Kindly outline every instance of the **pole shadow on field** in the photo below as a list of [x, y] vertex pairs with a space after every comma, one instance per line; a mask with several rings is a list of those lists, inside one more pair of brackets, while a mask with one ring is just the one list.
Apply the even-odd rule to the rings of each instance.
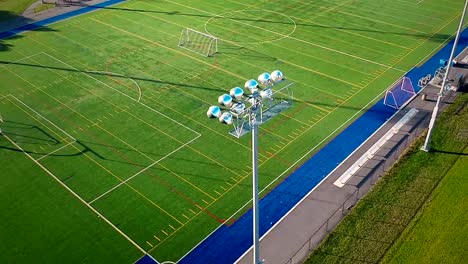
[[107, 76], [115, 78], [128, 79], [128, 78], [136, 80], [150, 82], [165, 85], [169, 85], [181, 87], [205, 90], [212, 91], [221, 92], [225, 92], [225, 90], [217, 88], [203, 86], [190, 84], [186, 83], [179, 83], [175, 82], [158, 80], [134, 76], [124, 76], [119, 74], [115, 74], [110, 72], [102, 72], [82, 70], [78, 69], [66, 68], [54, 66], [49, 66], [36, 64], [19, 62], [9, 61], [4, 61], [0, 60], [0, 65], [15, 65], [29, 67], [46, 69], [63, 71], [81, 73], [89, 75]]

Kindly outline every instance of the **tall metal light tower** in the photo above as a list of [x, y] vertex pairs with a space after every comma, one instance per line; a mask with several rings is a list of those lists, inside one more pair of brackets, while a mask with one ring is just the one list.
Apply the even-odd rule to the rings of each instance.
[[468, 0], [466, 0], [464, 8], [461, 16], [460, 21], [454, 42], [454, 44], [449, 58], [447, 67], [438, 96], [436, 104], [433, 111], [429, 125], [429, 129], [423, 146], [421, 149], [424, 151], [429, 152], [430, 148], [430, 143], [432, 136], [434, 125], [438, 114], [439, 108], [440, 103], [443, 96], [443, 94], [448, 78], [454, 56], [463, 25], [466, 12], [468, 4]]
[[289, 83], [274, 93], [273, 88], [281, 83], [285, 80], [282, 71], [276, 70], [271, 73], [262, 73], [258, 78], [258, 82], [253, 79], [246, 81], [244, 87], [250, 94], [246, 95], [241, 87], [236, 87], [230, 90], [230, 94], [223, 94], [217, 99], [222, 108], [218, 106], [211, 106], [206, 113], [209, 118], [216, 118], [222, 123], [235, 126], [231, 134], [239, 138], [241, 136], [250, 131], [252, 132], [252, 175], [253, 223], [253, 264], [262, 264], [259, 252], [259, 215], [258, 182], [258, 126], [289, 107], [291, 102], [282, 99], [275, 103], [275, 95], [282, 91], [287, 91], [291, 99], [293, 94], [289, 92], [289, 87], [294, 83]]

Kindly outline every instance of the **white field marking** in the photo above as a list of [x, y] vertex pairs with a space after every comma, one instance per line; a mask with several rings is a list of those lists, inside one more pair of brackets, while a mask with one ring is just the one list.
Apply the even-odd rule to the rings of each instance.
[[336, 187], [342, 188], [354, 175], [363, 166], [370, 160], [374, 157], [378, 150], [391, 139], [394, 135], [398, 133], [402, 127], [414, 117], [419, 111], [413, 108], [405, 114], [388, 132], [375, 143], [353, 164], [333, 183]]
[[29, 106], [19, 99], [13, 95], [9, 94], [8, 96], [9, 96], [13, 98], [17, 101], [23, 105], [31, 111], [45, 120], [53, 126], [59, 130], [67, 136], [76, 141], [76, 139], [72, 136], [66, 132], [58, 126], [42, 115]]
[[0, 65], [0, 69], [1, 69], [5, 68], [11, 64], [13, 64], [21, 61], [26, 60], [33, 57], [41, 54], [45, 52], [39, 52], [34, 54], [33, 54], [17, 60], [10, 62], [7, 63], [1, 66]]
[[156, 164], [164, 160], [173, 154], [199, 138], [202, 135], [197, 135], [197, 136], [186, 143], [180, 146], [163, 157], [154, 162], [145, 168], [144, 168], [127, 179], [121, 182], [110, 189], [89, 202], [89, 204], [91, 204], [108, 194], [122, 185], [125, 184], [132, 179], [137, 176], [154, 166]]
[[58, 129], [68, 137], [72, 139], [72, 141], [63, 146], [60, 147], [54, 150], [47, 154], [42, 156], [35, 160], [37, 160], [38, 161], [49, 156], [74, 143], [77, 141], [76, 139], [67, 133], [62, 129], [54, 123], [47, 118], [42, 115], [29, 106], [21, 100], [10, 94], [5, 96], [6, 97], [11, 97], [26, 107], [31, 111], [49, 123], [53, 126]]
[[[414, 2], [410, 2], [401, 0], [391, 0], [394, 1], [399, 2], [403, 4], [409, 5], [410, 6], [414, 6], [415, 4]], [[455, 7], [445, 5], [444, 7], [447, 9], [451, 9], [455, 11], [457, 11], [459, 10]], [[432, 6], [436, 8], [440, 8], [440, 6], [430, 3], [426, 3], [426, 6]], [[425, 8], [421, 8], [430, 12], [434, 10], [433, 9]]]
[[3, 134], [4, 137], [9, 141], [16, 147], [21, 150], [24, 154], [45, 172], [49, 175], [64, 188], [68, 191], [74, 196], [83, 204], [91, 210], [108, 224], [128, 241], [144, 254], [147, 252], [142, 248], [134, 241], [127, 235], [117, 227], [103, 215], [94, 208], [89, 204], [70, 188], [66, 185], [44, 166], [36, 160], [29, 154], [17, 144], [7, 136]]
[[36, 159], [37, 161], [41, 161], [40, 160], [45, 158], [63, 149], [76, 142], [76, 140], [73, 141], [66, 144], [61, 147], [60, 147], [55, 150], [51, 151], [51, 152]]
[[212, 17], [205, 22], [204, 27], [205, 31], [210, 35], [215, 36], [209, 32], [208, 27], [207, 27], [212, 20], [218, 18], [224, 18], [226, 13], [227, 14], [237, 13], [244, 12], [267, 12], [271, 13], [285, 17], [291, 21], [293, 26], [293, 29], [288, 33], [277, 38], [269, 40], [263, 41], [261, 40], [252, 42], [248, 42], [230, 41], [241, 45], [245, 45], [260, 44], [274, 42], [288, 37], [295, 33], [296, 29], [297, 29], [297, 25], [294, 19], [291, 18], [291, 17], [281, 13], [274, 11], [265, 10], [251, 9], [242, 9], [244, 10], [240, 10], [228, 11]]
[[[433, 26], [415, 20], [411, 20], [406, 17], [403, 18], [402, 16], [398, 17], [398, 16], [391, 15], [384, 12], [378, 12], [376, 11], [363, 8], [361, 7], [349, 6], [347, 6], [355, 9], [359, 9], [355, 11], [358, 12], [361, 10], [366, 11], [373, 12], [378, 16], [384, 16], [393, 18], [403, 20], [414, 23], [414, 24], [418, 24], [426, 26]], [[335, 3], [329, 0], [324, 0], [332, 4]], [[369, 5], [372, 3], [366, 3]], [[401, 12], [404, 10], [398, 10]], [[427, 16], [423, 16], [426, 17], [427, 19]], [[296, 0], [295, 0], [296, 2], [298, 1]], [[408, 11], [406, 12], [411, 12], [409, 11]], [[387, 8], [389, 8], [388, 6]], [[414, 13], [413, 14], [414, 16]]]
[[[314, 46], [333, 52], [353, 58], [377, 65], [387, 68], [406, 73], [406, 71], [391, 66], [367, 59], [354, 55], [341, 51], [314, 43], [304, 40], [296, 38], [291, 36], [287, 36], [278, 32], [263, 28], [256, 26], [243, 22], [236, 20], [233, 21], [235, 22], [249, 26], [281, 36], [284, 38], [288, 38], [294, 40], [307, 44]], [[164, 1], [172, 3], [178, 5], [204, 13], [224, 18], [227, 18], [222, 16], [221, 16], [196, 8], [191, 7], [178, 3], [168, 0], [164, 0]]]
[[80, 72], [85, 75], [102, 84], [117, 92], [130, 99], [140, 104], [150, 110], [181, 126], [190, 131], [194, 133], [198, 136], [202, 134], [198, 132], [176, 120], [168, 116], [149, 106], [141, 102], [139, 102], [134, 98], [114, 88], [106, 83], [103, 82], [89, 74], [85, 72], [81, 71], [76, 68], [57, 58], [45, 52], [44, 53], [44, 54], [61, 63], [65, 65], [78, 72]]
[[[329, 75], [311, 69], [303, 66], [294, 64], [288, 61], [283, 61], [283, 62], [302, 69], [313, 72], [319, 75], [325, 76], [326, 78], [330, 78], [336, 80], [340, 82], [344, 82], [349, 85], [356, 87], [358, 85], [353, 84]], [[322, 89], [301, 83], [301, 84], [319, 91], [323, 92], [335, 97], [343, 98], [343, 97]], [[331, 61], [308, 55], [298, 51], [294, 51], [301, 55], [307, 56], [315, 59], [325, 61], [337, 65]], [[182, 27], [183, 26], [173, 22], [146, 14], [142, 14], [168, 23], [170, 23]], [[220, 38], [219, 39], [232, 44], [241, 47], [238, 43], [228, 40]], [[208, 102], [189, 93], [189, 95], [201, 101], [209, 104]], [[155, 29], [145, 25], [134, 21], [131, 22], [150, 28], [154, 30]], [[125, 19], [125, 18], [115, 14], [110, 15], [114, 16]], [[350, 68], [347, 69], [350, 70], [357, 71], [357, 70]], [[146, 3], [145, 4], [149, 6], [153, 6]], [[158, 32], [166, 32], [158, 30]], [[198, 78], [195, 74], [194, 78]], [[295, 82], [300, 83], [296, 79]], [[230, 58], [235, 59], [234, 56]], [[244, 61], [241, 62], [248, 64]], [[171, 36], [177, 36], [176, 34]], [[182, 92], [187, 93], [182, 90]], [[169, 65], [167, 66], [174, 67]], [[85, 31], [85, 29], [81, 29]], [[146, 74], [148, 73], [142, 72]], [[289, 79], [292, 80], [294, 79]]]
[[425, 0], [419, 0], [421, 1], [417, 2], [417, 6], [418, 5], [424, 1]]
[[126, 76], [122, 74], [113, 72], [105, 71], [99, 71], [89, 70], [91, 71], [86, 70], [86, 72], [91, 73], [96, 73], [100, 74], [113, 75], [129, 79], [130, 80], [135, 84], [138, 90], [139, 94], [137, 101], [138, 102], [140, 102], [142, 95], [141, 87], [139, 85], [135, 80], [130, 77]]

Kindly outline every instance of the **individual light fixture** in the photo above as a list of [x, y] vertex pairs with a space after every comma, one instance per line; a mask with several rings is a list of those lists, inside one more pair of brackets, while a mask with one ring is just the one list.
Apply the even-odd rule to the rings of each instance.
[[244, 87], [248, 90], [249, 90], [250, 93], [253, 94], [257, 91], [258, 91], [258, 82], [256, 80], [252, 79], [247, 81], [246, 80]]
[[230, 96], [236, 99], [237, 100], [241, 100], [244, 94], [244, 93], [243, 89], [239, 87], [235, 87], [230, 90]]
[[207, 116], [210, 118], [218, 118], [220, 117], [222, 112], [220, 108], [217, 106], [210, 106], [207, 112]]
[[230, 125], [233, 123], [233, 119], [232, 115], [228, 112], [223, 112], [219, 118], [219, 121], [222, 123]]
[[218, 102], [219, 104], [227, 107], [231, 107], [233, 103], [233, 99], [230, 95], [226, 94], [224, 94], [218, 97]]
[[281, 71], [277, 70], [276, 70], [272, 72], [270, 76], [271, 80], [276, 83], [282, 81], [284, 78], [283, 73]]
[[258, 82], [263, 86], [267, 86], [271, 85], [271, 77], [269, 73], [266, 72], [261, 74], [258, 77]]

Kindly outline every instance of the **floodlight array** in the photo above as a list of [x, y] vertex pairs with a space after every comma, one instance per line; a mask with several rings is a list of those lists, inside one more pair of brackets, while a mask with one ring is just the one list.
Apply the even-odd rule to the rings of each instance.
[[[258, 76], [257, 80], [253, 79], [247, 80], [244, 85], [244, 89], [237, 87], [232, 88], [229, 92], [218, 97], [218, 104], [221, 106], [210, 106], [207, 112], [207, 116], [210, 118], [217, 118], [221, 123], [231, 125], [233, 122], [234, 118], [243, 118], [248, 116], [252, 116], [254, 120], [258, 111], [261, 111], [261, 107], [264, 100], [273, 100], [274, 98], [273, 86], [284, 80], [283, 72], [276, 70], [271, 73], [265, 72]], [[248, 91], [248, 95], [244, 90]]]

